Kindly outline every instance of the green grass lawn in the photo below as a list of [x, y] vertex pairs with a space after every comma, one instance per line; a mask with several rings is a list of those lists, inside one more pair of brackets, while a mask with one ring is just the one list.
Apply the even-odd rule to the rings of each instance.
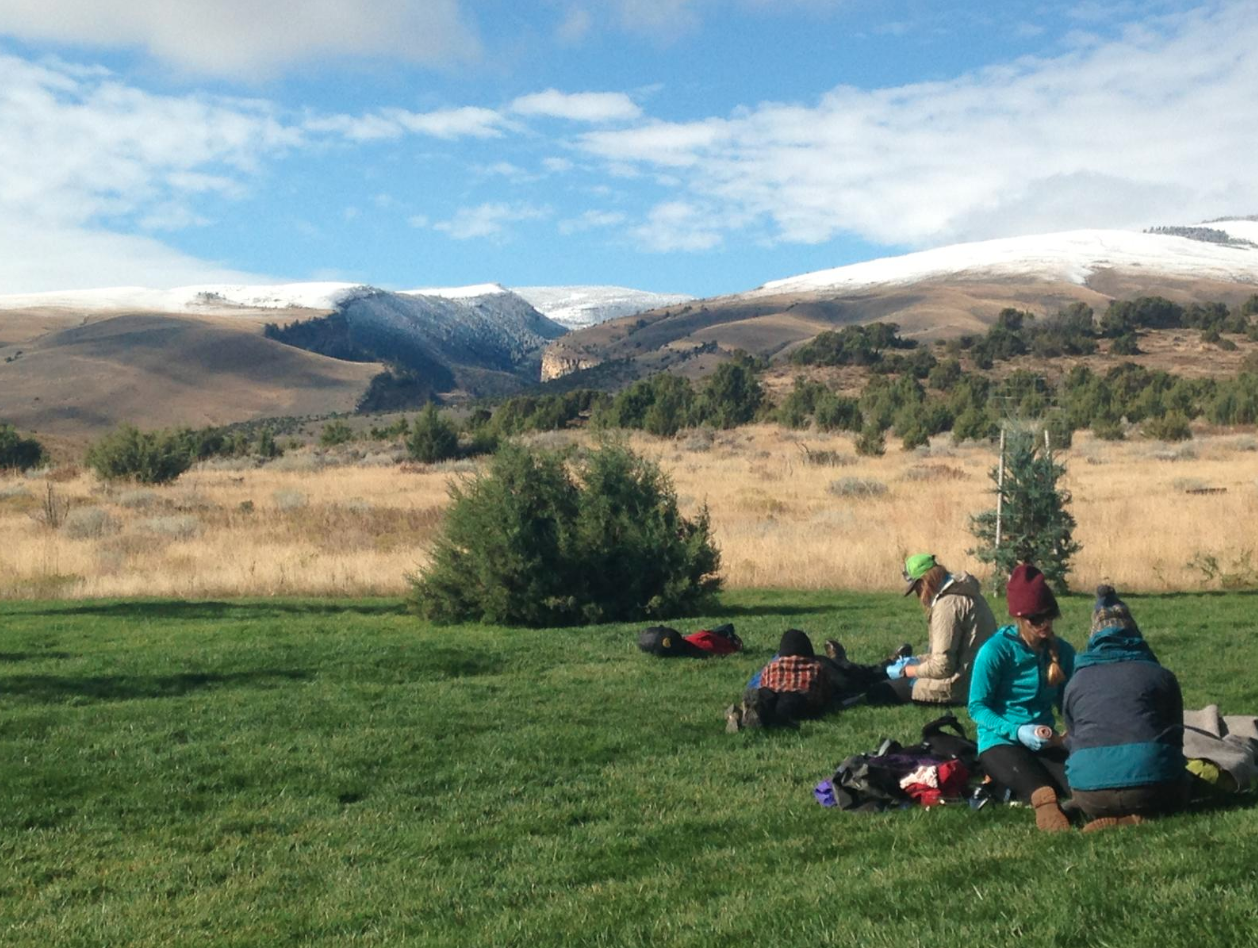
[[[822, 810], [811, 790], [845, 755], [870, 750], [882, 735], [911, 740], [932, 713], [920, 708], [857, 708], [791, 732], [724, 734], [722, 711], [790, 626], [843, 641], [855, 660], [875, 660], [901, 641], [923, 642], [924, 620], [917, 604], [894, 596], [763, 592], [727, 595], [719, 617], [675, 623], [686, 630], [732, 620], [748, 646], [746, 654], [709, 662], [652, 659], [636, 651], [636, 624], [549, 632], [425, 626], [391, 601], [106, 602], [5, 604], [0, 613], [0, 942], [2, 946], [485, 945], [857, 945], [864, 946], [1053, 945], [1246, 946], [1258, 932], [1258, 809], [1251, 800], [1106, 834], [1041, 836], [1028, 809], [947, 807], [863, 816]], [[1226, 713], [1258, 712], [1258, 596], [1236, 594], [1133, 597], [1127, 601], [1162, 660], [1178, 673], [1189, 708], [1218, 701]], [[1057, 632], [1081, 647], [1086, 637], [1089, 601], [1071, 598]]]

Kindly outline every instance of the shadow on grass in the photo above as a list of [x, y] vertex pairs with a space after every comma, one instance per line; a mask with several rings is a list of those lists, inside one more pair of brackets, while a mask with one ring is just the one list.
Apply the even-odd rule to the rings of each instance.
[[1152, 593], [1133, 593], [1123, 596], [1124, 599], [1130, 598], [1134, 601], [1174, 601], [1186, 599], [1208, 598], [1206, 599], [1258, 596], [1258, 589], [1231, 589], [1227, 590], [1193, 590]]
[[139, 699], [180, 697], [189, 693], [209, 688], [265, 685], [309, 679], [309, 673], [299, 670], [276, 669], [231, 673], [190, 673], [160, 676], [105, 676], [83, 677], [43, 675], [23, 675], [0, 678], [0, 694], [7, 698], [43, 703], [62, 703], [75, 697], [92, 701], [122, 701]]
[[41, 652], [0, 652], [0, 662], [14, 662], [70, 659], [76, 656], [70, 653], [57, 651], [45, 651]]
[[1207, 786], [1195, 789], [1193, 798], [1182, 812], [1186, 814], [1221, 812], [1244, 809], [1250, 809], [1258, 806], [1258, 794], [1253, 792], [1233, 793], [1215, 791]]
[[[499, 674], [508, 668], [509, 664], [504, 657], [478, 650], [440, 646], [424, 649], [417, 657], [411, 670], [416, 680], [473, 677]], [[390, 667], [403, 668], [394, 659]]]
[[712, 617], [723, 618], [738, 617], [751, 618], [749, 617], [800, 616], [833, 613], [837, 610], [834, 605], [820, 605], [762, 604], [755, 605], [719, 604], [705, 611]]
[[312, 602], [243, 602], [159, 600], [154, 601], [101, 602], [79, 603], [62, 606], [51, 606], [21, 614], [39, 616], [71, 616], [80, 615], [145, 619], [195, 620], [200, 619], [255, 619], [285, 615], [314, 617], [347, 614], [377, 616], [407, 614], [403, 601], [366, 602], [331, 600]]

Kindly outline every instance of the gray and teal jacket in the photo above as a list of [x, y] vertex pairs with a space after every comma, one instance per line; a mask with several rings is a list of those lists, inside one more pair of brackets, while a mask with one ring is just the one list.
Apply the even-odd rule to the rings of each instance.
[[1091, 635], [1088, 649], [1078, 656], [1075, 673], [1066, 688], [1062, 707], [1070, 753], [1067, 763], [1067, 777], [1072, 789], [1093, 790], [1133, 787], [1171, 781], [1183, 777], [1186, 763], [1183, 751], [1183, 711], [1180, 687], [1174, 674], [1161, 666], [1138, 632], [1111, 627]]
[[[996, 746], [1017, 744], [1017, 729], [1027, 724], [1054, 726], [1053, 708], [1062, 704], [1063, 686], [1051, 686], [1046, 678], [1051, 659], [1048, 649], [1034, 650], [1026, 645], [1013, 624], [999, 628], [979, 650], [974, 662], [970, 685], [968, 711], [977, 726], [979, 753]], [[1074, 670], [1075, 651], [1069, 643], [1059, 638], [1057, 642], [1059, 661], [1068, 681]]]

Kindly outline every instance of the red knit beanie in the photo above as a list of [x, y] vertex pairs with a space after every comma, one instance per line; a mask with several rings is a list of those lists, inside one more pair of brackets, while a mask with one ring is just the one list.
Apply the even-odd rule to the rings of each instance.
[[1031, 564], [1020, 564], [1013, 570], [1006, 587], [1006, 593], [1009, 615], [1015, 617], [1022, 617], [1044, 615], [1059, 616], [1060, 612], [1054, 594], [1048, 586], [1041, 571]]

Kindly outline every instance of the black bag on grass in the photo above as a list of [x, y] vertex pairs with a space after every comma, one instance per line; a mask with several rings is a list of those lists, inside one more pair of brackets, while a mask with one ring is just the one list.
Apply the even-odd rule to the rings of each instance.
[[682, 634], [674, 629], [662, 626], [653, 626], [641, 632], [638, 641], [638, 648], [644, 652], [661, 657], [696, 657], [702, 654], [683, 638]]
[[[975, 742], [969, 739], [963, 727], [954, 715], [949, 714], [941, 717], [923, 726], [920, 747], [925, 752], [943, 759], [954, 758], [960, 760], [972, 774], [977, 770], [978, 749]], [[945, 733], [945, 728], [955, 733]]]

